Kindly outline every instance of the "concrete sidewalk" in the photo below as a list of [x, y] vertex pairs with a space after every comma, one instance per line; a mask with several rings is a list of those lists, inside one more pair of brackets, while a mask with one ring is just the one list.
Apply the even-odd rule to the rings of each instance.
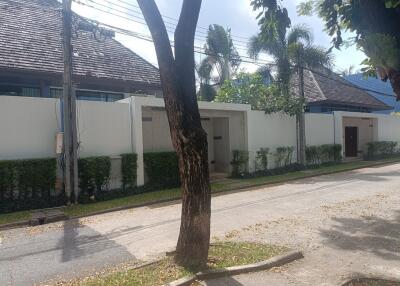
[[[361, 271], [367, 269], [400, 276], [399, 245], [399, 209], [400, 163], [384, 167], [363, 169], [355, 171], [295, 181], [279, 186], [262, 188], [213, 198], [212, 207], [212, 235], [221, 238], [254, 240], [282, 244], [305, 250], [306, 259], [274, 272], [265, 272], [232, 278], [239, 284], [233, 284], [232, 280], [209, 281], [209, 285], [265, 285], [276, 279], [276, 285], [334, 285], [310, 283], [316, 277], [320, 277], [320, 282], [332, 272], [332, 276], [339, 275], [345, 270]], [[57, 223], [29, 228], [6, 231], [0, 233], [3, 239], [0, 248], [0, 285], [28, 285], [54, 278], [71, 278], [77, 275], [83, 275], [110, 265], [130, 261], [152, 259], [174, 248], [178, 236], [180, 216], [180, 204], [151, 206], [101, 215], [64, 223]], [[352, 244], [341, 244], [342, 239], [336, 240], [337, 235], [343, 235], [351, 242], [354, 235], [360, 235], [366, 239], [359, 238]], [[374, 268], [350, 267], [359, 264], [375, 265]], [[362, 214], [374, 217], [364, 221]], [[298, 284], [289, 284], [301, 281], [302, 277], [309, 277]], [[375, 234], [382, 231], [383, 235]], [[327, 267], [320, 267], [324, 263]]]

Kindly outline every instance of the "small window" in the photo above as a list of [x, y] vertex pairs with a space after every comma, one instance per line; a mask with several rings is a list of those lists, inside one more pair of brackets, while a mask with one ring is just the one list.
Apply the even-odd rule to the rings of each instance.
[[35, 97], [40, 97], [41, 93], [39, 87], [27, 87], [15, 85], [0, 85], [0, 95], [13, 96]]
[[110, 102], [114, 102], [120, 100], [124, 98], [123, 94], [115, 93], [100, 92], [96, 91], [77, 90], [77, 99], [82, 100], [97, 101]]

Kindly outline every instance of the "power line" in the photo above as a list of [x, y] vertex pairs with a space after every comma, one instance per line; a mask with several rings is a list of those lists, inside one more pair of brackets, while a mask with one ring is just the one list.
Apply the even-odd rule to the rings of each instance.
[[[127, 20], [135, 22], [147, 27], [145, 20], [141, 12], [134, 10], [128, 8], [114, 3], [107, 0], [102, 0], [106, 3], [109, 3], [110, 5], [120, 7], [127, 10], [125, 11], [121, 10], [110, 6], [109, 5], [105, 5], [94, 0], [87, 0], [84, 2], [81, 0], [73, 0], [77, 3], [88, 7], [101, 12], [110, 14]], [[232, 41], [237, 42], [244, 43], [242, 44], [234, 43], [236, 49], [242, 50], [247, 52], [247, 42], [239, 40], [232, 39]], [[163, 20], [169, 33], [173, 34], [177, 24]], [[194, 38], [199, 41], [205, 42], [206, 40], [207, 33], [199, 31], [196, 32], [199, 33], [204, 34], [204, 36], [199, 35]], [[101, 8], [92, 5], [96, 5], [112, 11], [107, 11]], [[133, 15], [134, 14], [138, 14], [142, 16]], [[115, 13], [123, 14], [124, 15], [119, 15]], [[131, 17], [123, 16], [127, 15]], [[133, 14], [127, 13], [132, 12]], [[93, 4], [89, 4], [89, 2]], [[230, 36], [233, 37], [233, 35]]]
[[[140, 8], [139, 6], [132, 3], [127, 2], [123, 0], [116, 0], [119, 2], [125, 4], [129, 6], [134, 7], [140, 10]], [[238, 38], [242, 39], [247, 40], [245, 43], [250, 39], [247, 37], [236, 35], [230, 35], [234, 38]], [[178, 22], [179, 20], [175, 18], [164, 15], [161, 16], [164, 18], [169, 19], [173, 21]], [[208, 28], [204, 27], [198, 25], [197, 28], [200, 29], [207, 31], [209, 30]], [[207, 33], [203, 32], [199, 31], [202, 33], [206, 34]], [[109, 0], [105, 0], [103, 1], [107, 1]], [[117, 5], [116, 3], [115, 5]]]
[[[121, 34], [122, 34], [135, 37], [144, 40], [151, 42], [153, 42], [153, 41], [150, 35], [147, 35], [114, 26], [84, 17], [85, 16], [79, 16], [89, 21], [93, 21], [101, 25], [109, 28]], [[240, 61], [245, 63], [249, 63], [257, 65], [263, 64], [264, 65], [275, 65], [275, 63], [268, 62], [257, 60], [259, 62], [256, 62], [253, 58], [246, 56], [240, 55]], [[218, 55], [211, 54], [204, 51], [203, 52], [204, 48], [197, 46], [195, 46], [195, 52], [197, 53], [201, 53], [205, 55], [211, 55], [216, 56]], [[107, 13], [112, 15], [130, 20], [130, 18], [121, 16], [113, 13], [102, 10], [101, 9], [102, 12]], [[172, 45], [173, 47], [173, 41], [170, 41]], [[73, 0], [76, 1], [80, 1], [78, 0]]]

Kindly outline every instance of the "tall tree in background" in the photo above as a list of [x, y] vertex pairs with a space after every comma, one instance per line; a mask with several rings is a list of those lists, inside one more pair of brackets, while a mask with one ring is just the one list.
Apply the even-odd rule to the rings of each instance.
[[[359, 48], [365, 53], [368, 58], [362, 62], [367, 66], [362, 70], [368, 75], [377, 75], [384, 81], [389, 80], [397, 96], [397, 100], [400, 100], [400, 0], [351, 0], [347, 1], [339, 0], [309, 0], [301, 3], [298, 7], [299, 14], [304, 15], [309, 15], [316, 12], [325, 22], [326, 28], [332, 39], [333, 46], [338, 49], [344, 44], [356, 43]], [[342, 33], [343, 29], [345, 31], [355, 32], [356, 36], [349, 39], [347, 42], [343, 40]]]
[[154, 0], [137, 0], [153, 38], [158, 61], [166, 110], [168, 118], [173, 146], [177, 153], [179, 160], [179, 167], [182, 186], [182, 210], [180, 231], [176, 249], [176, 261], [186, 266], [206, 266], [210, 239], [210, 225], [211, 203], [207, 147], [207, 136], [201, 125], [200, 115], [197, 102], [196, 91], [194, 49], [194, 38], [202, 0], [183, 0], [181, 12], [174, 39], [175, 53], [173, 53], [166, 28], [157, 6]]
[[[207, 33], [207, 37], [205, 47], [206, 58], [201, 62], [198, 68], [198, 73], [201, 83], [204, 82], [200, 86], [200, 94], [204, 100], [210, 99], [211, 95], [206, 85], [210, 86], [210, 82], [211, 80], [218, 85], [222, 85], [227, 80], [231, 79], [236, 72], [241, 62], [239, 54], [236, 49], [233, 42], [230, 29], [225, 30], [222, 26], [214, 24], [210, 26]], [[214, 72], [218, 75], [213, 78], [213, 72]]]
[[[287, 30], [291, 27], [291, 22], [288, 14], [287, 9], [278, 4], [276, 0], [252, 0], [253, 10], [261, 10], [257, 17], [259, 21], [260, 33], [250, 39], [248, 54], [256, 59], [260, 53], [264, 52], [273, 57], [277, 70], [276, 83], [280, 89], [282, 98], [278, 101], [289, 107], [283, 110], [288, 110], [296, 113], [297, 135], [297, 160], [299, 164], [305, 165], [305, 149], [306, 145], [305, 138], [304, 97], [303, 68], [329, 67], [332, 59], [329, 53], [322, 48], [312, 44], [312, 34], [305, 26], [295, 26], [287, 34]], [[295, 74], [297, 74], [298, 80], [293, 80]], [[297, 88], [293, 88], [294, 82], [297, 82]], [[294, 96], [290, 91], [297, 91]]]

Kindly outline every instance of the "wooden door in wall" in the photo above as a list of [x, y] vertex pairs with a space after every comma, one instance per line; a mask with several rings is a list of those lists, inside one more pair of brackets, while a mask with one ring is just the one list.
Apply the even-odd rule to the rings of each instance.
[[345, 156], [348, 157], [357, 157], [358, 153], [358, 127], [353, 127], [347, 126], [349, 127], [345, 127]]

